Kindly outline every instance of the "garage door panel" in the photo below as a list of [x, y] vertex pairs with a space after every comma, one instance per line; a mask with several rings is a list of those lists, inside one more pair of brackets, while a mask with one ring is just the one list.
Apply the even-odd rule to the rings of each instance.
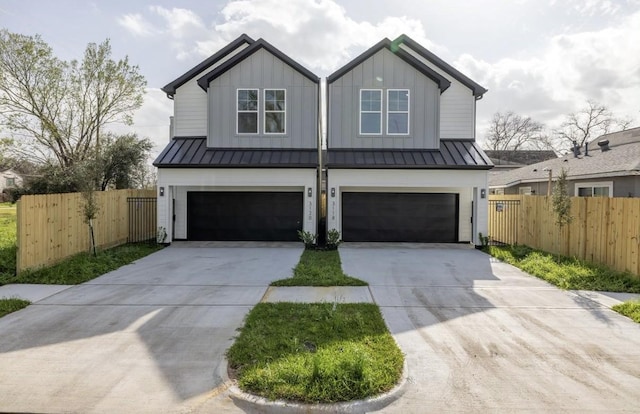
[[303, 205], [303, 192], [187, 192], [187, 199], [187, 236], [189, 240], [251, 241], [297, 241], [297, 230], [302, 229]]
[[362, 193], [344, 192], [342, 196], [342, 213], [343, 240], [349, 241], [431, 242], [458, 242], [458, 195], [449, 193]]

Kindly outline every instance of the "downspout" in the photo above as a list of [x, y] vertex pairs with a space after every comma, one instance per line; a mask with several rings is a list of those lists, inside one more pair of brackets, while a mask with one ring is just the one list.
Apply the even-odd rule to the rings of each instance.
[[318, 134], [317, 141], [318, 161], [317, 174], [317, 181], [316, 224], [318, 238], [324, 240], [326, 236], [320, 237], [320, 232], [325, 230], [320, 228], [322, 209], [322, 179], [323, 171], [322, 148], [322, 112], [321, 107], [322, 83], [321, 79], [318, 79], [317, 98], [317, 130]]

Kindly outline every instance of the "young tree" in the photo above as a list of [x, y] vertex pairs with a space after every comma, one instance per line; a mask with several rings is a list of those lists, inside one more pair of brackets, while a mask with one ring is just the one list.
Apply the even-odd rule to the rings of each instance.
[[552, 203], [553, 209], [556, 215], [556, 224], [561, 228], [565, 225], [571, 223], [573, 218], [571, 215], [571, 200], [568, 194], [568, 176], [567, 171], [563, 168], [560, 173], [553, 189], [552, 196]]
[[566, 116], [564, 122], [554, 132], [560, 142], [566, 147], [573, 147], [574, 142], [581, 148], [585, 143], [591, 141], [601, 135], [614, 131], [627, 129], [632, 121], [628, 119], [619, 118], [614, 115], [605, 105], [589, 100], [585, 107], [576, 112], [571, 113]]
[[12, 132], [16, 142], [14, 149], [33, 160], [42, 163], [48, 162], [67, 168], [92, 156], [100, 146], [105, 126], [116, 121], [131, 125], [133, 112], [141, 106], [146, 83], [137, 66], [130, 65], [127, 57], [117, 61], [111, 60], [111, 47], [108, 40], [98, 45], [91, 43], [87, 47], [82, 61], [66, 62], [55, 57], [51, 48], [38, 36], [28, 36], [12, 33], [4, 29], [0, 31], [0, 121]]
[[490, 125], [486, 135], [487, 149], [505, 151], [510, 150], [515, 151], [525, 149], [553, 149], [548, 136], [544, 133], [544, 125], [531, 119], [530, 117], [523, 117], [511, 111], [504, 113], [498, 112], [494, 114]]

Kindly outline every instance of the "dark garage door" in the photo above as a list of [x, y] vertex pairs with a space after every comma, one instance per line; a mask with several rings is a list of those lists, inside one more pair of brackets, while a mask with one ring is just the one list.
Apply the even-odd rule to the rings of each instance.
[[187, 239], [192, 240], [249, 241], [298, 241], [297, 230], [302, 229], [303, 207], [303, 192], [187, 192]]
[[442, 193], [363, 193], [347, 192], [342, 194], [342, 221], [343, 237], [344, 241], [399, 242], [458, 242], [458, 194]]

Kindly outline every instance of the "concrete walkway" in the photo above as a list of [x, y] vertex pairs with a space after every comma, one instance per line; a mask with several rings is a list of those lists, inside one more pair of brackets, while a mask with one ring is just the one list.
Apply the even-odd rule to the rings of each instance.
[[248, 413], [265, 411], [232, 396], [226, 377], [225, 350], [230, 346], [247, 312], [259, 301], [330, 302], [377, 302], [391, 331], [406, 356], [409, 377], [403, 397], [379, 411], [386, 413], [453, 412], [633, 412], [640, 404], [640, 329], [638, 325], [608, 308], [630, 296], [603, 292], [562, 291], [473, 249], [457, 246], [383, 245], [344, 245], [339, 249], [346, 274], [368, 281], [369, 287], [310, 288], [268, 287], [270, 282], [290, 275], [303, 249], [297, 244], [178, 244], [79, 286], [0, 286], [0, 296], [24, 296], [35, 304], [0, 319], [0, 412], [145, 413]]

